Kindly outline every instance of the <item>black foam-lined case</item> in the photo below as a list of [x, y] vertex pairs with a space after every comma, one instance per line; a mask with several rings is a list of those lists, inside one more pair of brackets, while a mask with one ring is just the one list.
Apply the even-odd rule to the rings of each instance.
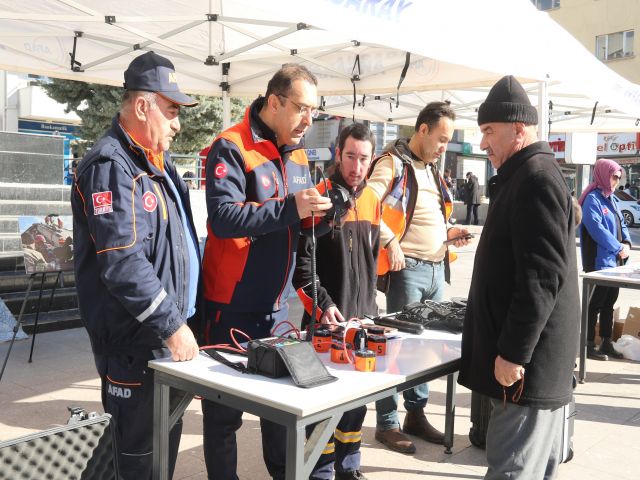
[[10, 440], [0, 442], [0, 479], [24, 480], [117, 480], [117, 461], [115, 451], [115, 437], [110, 414], [104, 414], [99, 416], [68, 425], [58, 427]]

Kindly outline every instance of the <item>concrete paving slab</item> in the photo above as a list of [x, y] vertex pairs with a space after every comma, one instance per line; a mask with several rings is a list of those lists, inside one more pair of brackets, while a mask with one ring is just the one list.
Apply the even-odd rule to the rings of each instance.
[[[67, 422], [67, 405], [78, 404], [90, 410], [101, 411], [99, 384], [87, 335], [82, 328], [38, 334], [33, 364], [27, 364], [30, 341], [16, 342], [0, 387], [0, 440], [12, 438]], [[588, 360], [587, 365], [587, 382], [575, 389], [579, 413], [576, 417], [574, 443], [576, 454], [572, 462], [560, 466], [557, 478], [561, 480], [636, 480], [640, 469], [640, 362], [619, 361], [601, 362]], [[458, 386], [454, 451], [453, 455], [445, 455], [441, 446], [431, 445], [416, 439], [417, 451], [415, 455], [405, 455], [390, 451], [374, 439], [375, 427], [375, 407], [369, 404], [363, 431], [362, 470], [371, 480], [481, 479], [486, 469], [484, 451], [472, 446], [468, 440], [470, 391]], [[205, 480], [206, 474], [202, 448], [202, 417], [199, 400], [193, 400], [184, 416], [184, 432], [175, 476], [175, 480]], [[262, 459], [259, 421], [255, 416], [245, 415], [243, 426], [238, 433], [239, 457], [238, 475], [242, 479], [269, 479]], [[452, 266], [453, 285], [447, 286], [446, 296], [467, 296], [476, 247], [472, 246], [459, 250], [459, 258]], [[442, 429], [444, 425], [444, 395], [446, 383], [443, 379], [431, 382], [432, 396], [426, 410], [433, 424]], [[621, 292], [619, 303], [623, 308], [640, 303], [637, 293]], [[4, 359], [9, 344], [3, 342], [0, 346], [0, 359]], [[293, 304], [292, 316], [301, 314], [300, 306]], [[635, 261], [640, 260], [640, 251], [633, 250], [631, 258]], [[471, 227], [479, 233], [482, 227]], [[401, 407], [400, 419], [405, 416]], [[379, 306], [384, 307], [383, 296]]]

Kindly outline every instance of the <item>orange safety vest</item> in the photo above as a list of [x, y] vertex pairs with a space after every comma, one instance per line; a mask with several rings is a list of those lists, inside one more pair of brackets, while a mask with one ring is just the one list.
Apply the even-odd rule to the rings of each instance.
[[[413, 174], [409, 173], [410, 165], [408, 161], [404, 160], [392, 152], [387, 152], [373, 161], [370, 169], [371, 173], [377, 162], [389, 155], [392, 159], [392, 182], [388, 193], [382, 200], [382, 220], [393, 232], [398, 241], [402, 240], [410, 225], [415, 205], [417, 193], [416, 189], [417, 185]], [[445, 222], [448, 222], [453, 210], [453, 204], [444, 179], [438, 171], [437, 175], [440, 183], [441, 199], [441, 207]], [[391, 270], [386, 246], [382, 247], [378, 258], [377, 275], [384, 275]], [[457, 257], [456, 253], [448, 249], [448, 261], [452, 263]]]

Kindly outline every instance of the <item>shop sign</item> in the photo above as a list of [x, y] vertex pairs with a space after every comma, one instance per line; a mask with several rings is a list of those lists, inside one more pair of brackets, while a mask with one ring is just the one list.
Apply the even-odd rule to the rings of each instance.
[[637, 133], [619, 133], [613, 134], [610, 133], [606, 134], [598, 134], [597, 151], [597, 156], [629, 156], [637, 154], [640, 143], [638, 138], [639, 134]]

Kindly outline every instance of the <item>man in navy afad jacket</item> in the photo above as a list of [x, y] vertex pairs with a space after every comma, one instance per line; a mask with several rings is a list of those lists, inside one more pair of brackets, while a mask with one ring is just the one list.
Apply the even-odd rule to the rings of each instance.
[[[301, 143], [304, 134], [317, 114], [317, 80], [305, 67], [288, 63], [280, 69], [269, 82], [265, 96], [256, 99], [247, 110], [243, 121], [225, 131], [214, 141], [207, 157], [206, 186], [208, 217], [208, 234], [203, 263], [205, 307], [204, 342], [211, 344], [231, 343], [230, 328], [240, 329], [252, 338], [270, 337], [272, 327], [288, 317], [287, 299], [294, 292], [291, 284], [301, 220], [314, 212], [320, 215], [331, 206], [329, 199], [321, 196], [311, 183], [307, 159]], [[237, 460], [236, 432], [241, 426], [243, 412], [203, 399], [204, 449], [209, 479], [237, 480], [236, 468]], [[277, 479], [284, 479], [286, 433], [283, 426], [261, 418], [263, 455], [270, 475]]]
[[485, 225], [477, 248], [462, 337], [462, 355], [459, 382], [468, 388], [490, 397], [494, 406], [489, 422], [486, 445], [488, 468], [485, 479], [550, 479], [554, 477], [560, 458], [564, 406], [571, 401], [574, 368], [577, 350], [580, 317], [573, 203], [567, 186], [548, 143], [536, 141], [537, 113], [523, 88], [514, 77], [507, 76], [495, 84], [478, 110], [478, 123], [483, 134], [481, 146], [498, 172]]
[[[173, 138], [180, 130], [179, 108], [197, 105], [196, 101], [179, 91], [173, 63], [151, 51], [133, 60], [125, 73], [125, 92], [119, 114], [114, 119], [111, 127], [78, 165], [71, 197], [74, 220], [75, 272], [81, 316], [89, 334], [97, 368], [102, 380], [102, 399], [105, 410], [112, 414], [116, 427], [120, 479], [151, 480], [152, 463], [153, 401], [153, 374], [146, 364], [153, 356], [152, 351], [166, 345], [175, 361], [191, 360], [198, 352], [198, 345], [186, 321], [195, 315], [200, 264], [187, 189], [171, 163], [167, 151]], [[180, 420], [170, 432], [170, 471], [175, 465], [182, 425]]]

